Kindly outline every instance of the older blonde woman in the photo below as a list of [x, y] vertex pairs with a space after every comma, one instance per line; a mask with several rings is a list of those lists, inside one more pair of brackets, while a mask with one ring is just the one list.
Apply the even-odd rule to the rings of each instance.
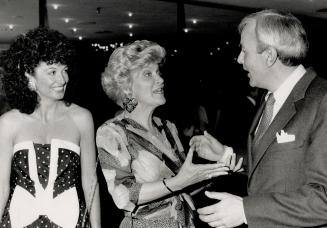
[[159, 106], [165, 104], [164, 89], [164, 81], [160, 74], [159, 65], [165, 57], [165, 49], [153, 42], [142, 40], [116, 49], [111, 56], [107, 67], [102, 75], [102, 86], [107, 95], [125, 110], [125, 111], [113, 119], [107, 121], [98, 129], [96, 138], [102, 169], [107, 182], [108, 189], [117, 207], [125, 211], [125, 217], [121, 223], [120, 227], [194, 227], [192, 211], [194, 207], [191, 199], [185, 190], [188, 186], [216, 176], [227, 174], [227, 168], [221, 163], [198, 165], [192, 164], [193, 149], [185, 156], [174, 124], [153, 116], [154, 110]]

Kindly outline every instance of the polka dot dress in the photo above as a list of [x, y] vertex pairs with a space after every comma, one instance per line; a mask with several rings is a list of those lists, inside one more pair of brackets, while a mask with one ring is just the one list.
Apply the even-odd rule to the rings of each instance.
[[57, 228], [62, 227], [66, 228], [75, 227], [90, 227], [81, 184], [81, 177], [79, 147], [73, 143], [62, 140], [52, 140], [50, 144], [40, 144], [27, 141], [15, 145], [11, 168], [10, 187], [10, 195], [1, 220], [0, 227], [13, 228], [20, 228], [24, 227], [31, 228]]

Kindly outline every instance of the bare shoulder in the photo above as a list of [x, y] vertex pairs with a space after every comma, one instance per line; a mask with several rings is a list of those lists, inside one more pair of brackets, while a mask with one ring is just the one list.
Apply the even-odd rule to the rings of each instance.
[[71, 104], [68, 109], [68, 113], [71, 118], [77, 121], [79, 121], [92, 120], [92, 116], [91, 112], [87, 109], [82, 107], [75, 104]]
[[25, 119], [26, 121], [27, 114], [20, 113], [18, 110], [14, 109], [5, 113], [0, 116], [0, 137], [7, 140], [12, 139], [16, 133], [17, 132], [18, 132], [20, 127], [24, 121]]
[[91, 112], [85, 108], [82, 107], [75, 104], [72, 104], [68, 107], [67, 112], [67, 113], [72, 121], [75, 123], [78, 128], [93, 128], [93, 118]]
[[16, 126], [18, 125], [23, 121], [25, 114], [20, 113], [18, 110], [14, 109], [5, 113], [0, 116], [0, 124], [1, 128], [6, 127], [13, 128], [11, 127]]

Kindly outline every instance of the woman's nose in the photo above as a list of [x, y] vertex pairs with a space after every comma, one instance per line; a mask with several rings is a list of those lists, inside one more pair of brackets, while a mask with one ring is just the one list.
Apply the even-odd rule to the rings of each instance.
[[60, 83], [65, 84], [66, 82], [66, 78], [64, 74], [65, 73], [58, 73], [57, 78], [57, 82]]
[[240, 54], [238, 56], [237, 61], [239, 64], [243, 64], [244, 56], [242, 52], [240, 52]]
[[159, 82], [162, 83], [164, 82], [164, 80], [160, 75], [159, 80]]
[[160, 74], [157, 74], [157, 78], [156, 82], [159, 84], [163, 83], [164, 81], [164, 80]]

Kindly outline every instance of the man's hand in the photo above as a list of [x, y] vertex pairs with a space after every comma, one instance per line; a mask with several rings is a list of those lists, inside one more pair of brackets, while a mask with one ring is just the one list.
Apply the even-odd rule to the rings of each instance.
[[226, 228], [239, 226], [245, 222], [245, 218], [243, 205], [243, 201], [241, 197], [237, 196], [228, 193], [208, 192], [204, 193], [210, 198], [220, 200], [218, 203], [205, 207], [201, 208], [197, 210], [200, 219], [205, 222], [212, 227]]
[[224, 146], [217, 140], [208, 133], [205, 130], [204, 135], [200, 135], [192, 137], [189, 144], [194, 150], [198, 153], [199, 157], [212, 161], [220, 161], [224, 154]]

